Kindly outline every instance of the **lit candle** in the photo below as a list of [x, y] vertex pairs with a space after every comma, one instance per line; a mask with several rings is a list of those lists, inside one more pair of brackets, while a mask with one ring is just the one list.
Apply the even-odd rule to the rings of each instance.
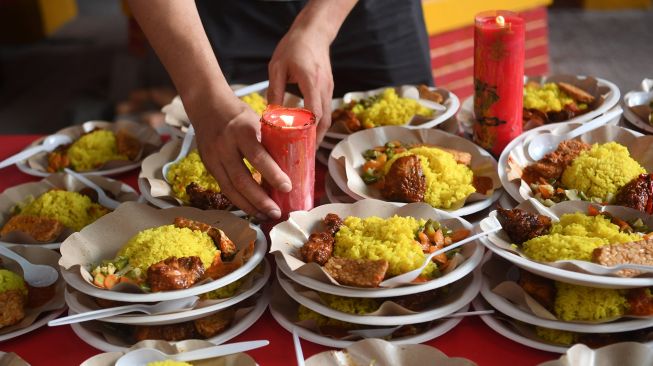
[[522, 133], [523, 86], [525, 50], [524, 45], [525, 36], [524, 20], [514, 13], [507, 11], [489, 11], [478, 14], [475, 18], [474, 59], [474, 108], [475, 120], [473, 132], [475, 142], [498, 157], [509, 142]]
[[310, 210], [314, 204], [316, 125], [316, 120], [314, 114], [306, 109], [298, 108], [287, 108], [270, 104], [264, 112], [261, 119], [261, 141], [268, 152], [279, 166], [289, 176], [292, 186], [292, 190], [286, 193], [273, 189], [266, 184], [268, 192], [273, 200], [279, 205], [283, 218], [287, 217], [290, 212], [300, 210]]

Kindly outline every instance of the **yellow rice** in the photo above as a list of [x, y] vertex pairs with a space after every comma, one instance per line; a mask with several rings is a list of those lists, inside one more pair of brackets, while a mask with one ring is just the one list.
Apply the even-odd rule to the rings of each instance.
[[[334, 256], [355, 259], [367, 259], [374, 260], [385, 259], [389, 264], [386, 277], [395, 276], [418, 268], [424, 261], [424, 255], [420, 246], [415, 240], [415, 234], [418, 229], [426, 221], [408, 217], [395, 216], [385, 219], [378, 217], [369, 217], [364, 219], [351, 216], [347, 217], [335, 237]], [[427, 277], [434, 277], [437, 273], [437, 268], [434, 263], [430, 263], [421, 274]]]
[[547, 328], [536, 326], [535, 328], [537, 336], [546, 342], [563, 345], [570, 345], [576, 342], [576, 333], [568, 331]]
[[377, 299], [371, 298], [360, 298], [346, 297], [324, 293], [319, 293], [320, 299], [330, 308], [346, 313], [358, 315], [362, 315], [374, 312], [380, 307], [380, 303]]
[[398, 96], [394, 88], [385, 88], [378, 98], [372, 105], [366, 108], [361, 104], [356, 104], [352, 110], [363, 126], [365, 128], [388, 125], [403, 125], [408, 123], [416, 115], [428, 117], [432, 115], [433, 111], [421, 105], [416, 100]]
[[527, 109], [536, 109], [545, 113], [552, 111], [559, 112], [568, 104], [569, 104], [575, 101], [562, 91], [561, 91], [556, 83], [546, 83], [541, 86], [533, 83], [534, 84], [527, 84], [524, 88], [523, 107]]
[[267, 108], [267, 101], [258, 93], [252, 93], [241, 98], [241, 99], [251, 107], [258, 115], [262, 115], [263, 111]]
[[603, 144], [594, 144], [590, 150], [582, 152], [563, 173], [561, 182], [567, 189], [576, 189], [589, 197], [594, 197], [605, 199], [616, 194], [618, 190], [630, 181], [646, 171], [640, 164], [631, 157], [627, 148], [615, 142], [610, 142]]
[[99, 168], [105, 163], [112, 160], [128, 160], [127, 156], [118, 153], [117, 149], [116, 138], [113, 132], [108, 130], [97, 130], [82, 136], [71, 145], [67, 151], [67, 155], [70, 160], [70, 164], [75, 171], [87, 171]]
[[176, 197], [185, 202], [188, 202], [189, 198], [186, 190], [186, 186], [193, 182], [197, 184], [202, 188], [212, 190], [216, 192], [220, 192], [220, 188], [217, 181], [208, 171], [202, 161], [197, 149], [194, 149], [185, 157], [177, 163], [171, 166], [167, 174], [167, 178], [171, 185], [173, 193]]
[[356, 327], [354, 324], [331, 318], [327, 317], [312, 310], [302, 305], [299, 305], [297, 315], [298, 321], [306, 321], [310, 320], [314, 321], [316, 325], [320, 327], [327, 326], [340, 328], [345, 329], [352, 329]]
[[11, 271], [4, 269], [0, 269], [0, 294], [1, 294], [7, 291], [18, 290], [27, 296], [28, 291], [25, 283], [22, 277], [15, 273]]
[[50, 190], [26, 205], [20, 212], [20, 214], [51, 218], [58, 221], [68, 228], [78, 231], [90, 224], [110, 211], [99, 204], [93, 203], [89, 197], [78, 193], [62, 190]]
[[159, 227], [151, 228], [140, 232], [131, 238], [118, 252], [117, 256], [127, 257], [131, 266], [139, 268], [144, 271], [148, 269], [151, 265], [171, 257], [178, 257], [198, 256], [206, 269], [212, 264], [214, 258], [219, 252], [216, 248], [214, 243], [207, 233], [186, 228], [178, 228], [173, 225], [165, 225]]
[[604, 245], [629, 242], [639, 240], [640, 236], [636, 234], [630, 234], [619, 231], [619, 226], [612, 223], [604, 215], [591, 216], [581, 213], [563, 214], [558, 222], [553, 223], [550, 234], [537, 237], [525, 242], [522, 247], [525, 254], [535, 260], [545, 262], [561, 260], [573, 260], [571, 259], [591, 261], [592, 251], [596, 248]]
[[610, 318], [620, 317], [624, 315], [628, 307], [628, 303], [626, 299], [619, 290], [599, 288], [594, 288], [569, 284], [561, 282], [556, 282], [556, 287], [557, 291], [554, 306], [555, 313], [558, 318], [564, 321], [597, 321]]

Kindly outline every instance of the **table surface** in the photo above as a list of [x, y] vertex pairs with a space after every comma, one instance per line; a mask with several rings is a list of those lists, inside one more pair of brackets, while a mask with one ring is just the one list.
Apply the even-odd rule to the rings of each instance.
[[[442, 351], [451, 357], [464, 357], [472, 360], [481, 366], [490, 365], [514, 365], [527, 366], [558, 358], [557, 354], [532, 349], [512, 341], [495, 332], [483, 323], [478, 317], [466, 318], [456, 327], [442, 336], [425, 343]], [[70, 326], [61, 326], [56, 328], [43, 327], [25, 335], [0, 343], [0, 351], [16, 353], [32, 365], [78, 365], [88, 358], [102, 352], [86, 344], [74, 334]], [[261, 366], [294, 364], [294, 355], [292, 335], [274, 321], [267, 310], [262, 317], [249, 329], [229, 342], [268, 339], [270, 346], [248, 352]], [[40, 136], [28, 135], [16, 135], [12, 136], [0, 136], [0, 160], [12, 155]], [[0, 171], [0, 192], [15, 185], [39, 180], [39, 178], [26, 175], [13, 166]], [[306, 358], [330, 348], [302, 340], [303, 353]], [[318, 163], [316, 182], [316, 197], [324, 196], [323, 185], [326, 168]], [[121, 180], [137, 189], [136, 181], [138, 170], [112, 177]]]

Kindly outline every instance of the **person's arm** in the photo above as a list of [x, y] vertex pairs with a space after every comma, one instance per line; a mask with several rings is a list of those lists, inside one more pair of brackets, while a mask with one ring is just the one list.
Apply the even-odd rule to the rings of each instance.
[[134, 15], [171, 77], [187, 109], [188, 114], [196, 130], [196, 137], [201, 156], [207, 168], [217, 179], [223, 192], [234, 204], [248, 213], [263, 218], [267, 217], [276, 218], [280, 216], [279, 208], [254, 180], [241, 159], [244, 155], [272, 186], [282, 191], [290, 191], [291, 182], [259, 142], [259, 118], [247, 105], [235, 97], [222, 73], [205, 32], [193, 0], [130, 0], [129, 5]]
[[297, 83], [305, 101], [305, 105], [308, 109], [312, 110], [319, 122], [318, 129], [318, 142], [322, 140], [331, 123], [331, 115], [330, 111], [333, 88], [333, 79], [329, 53], [329, 48], [346, 17], [358, 0], [311, 0], [304, 7], [294, 21], [290, 29], [277, 46], [269, 64], [269, 74], [270, 86], [268, 90], [268, 99], [270, 103], [282, 104], [286, 83]]

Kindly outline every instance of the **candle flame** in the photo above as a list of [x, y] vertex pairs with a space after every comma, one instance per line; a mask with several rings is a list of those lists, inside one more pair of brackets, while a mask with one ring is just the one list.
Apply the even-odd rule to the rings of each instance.
[[280, 115], [279, 118], [285, 123], [287, 127], [289, 127], [293, 126], [294, 116], [286, 115]]
[[503, 27], [505, 24], [505, 18], [502, 16], [500, 15], [496, 17], [496, 23], [501, 27]]

